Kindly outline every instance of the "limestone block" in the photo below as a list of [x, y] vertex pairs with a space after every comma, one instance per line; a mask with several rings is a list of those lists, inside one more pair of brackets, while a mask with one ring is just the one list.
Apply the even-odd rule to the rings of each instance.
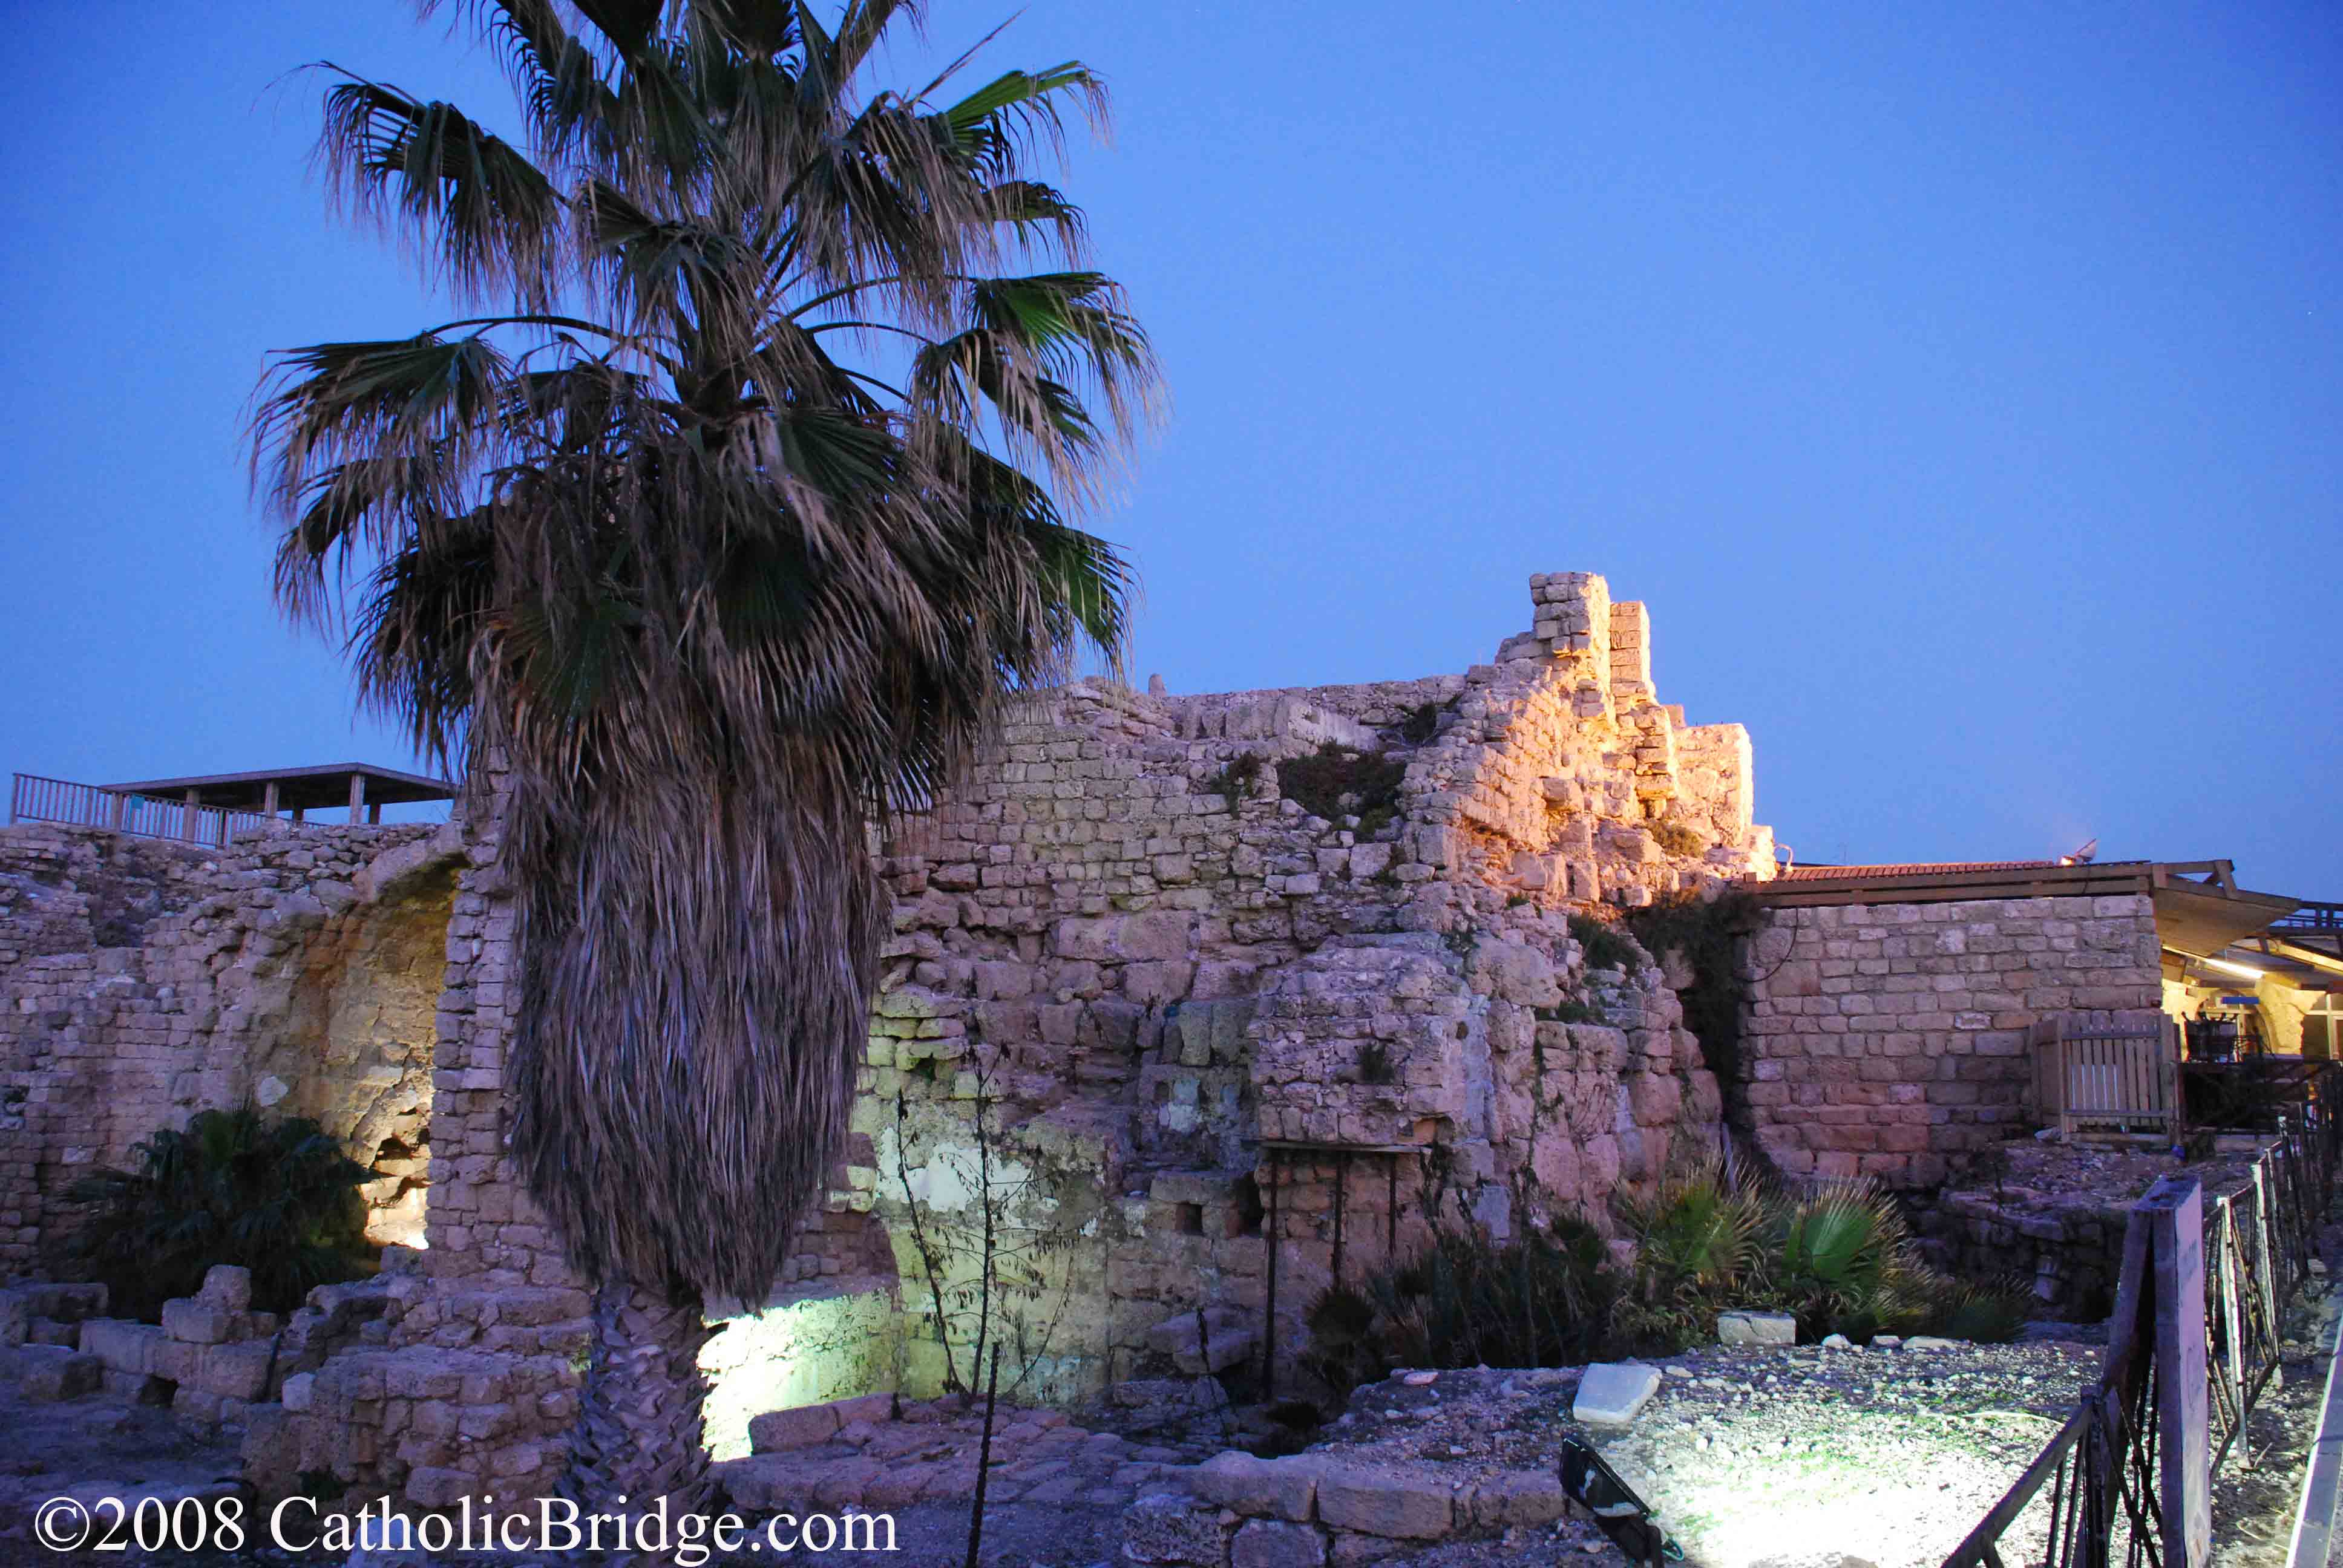
[[1494, 1475], [1478, 1483], [1463, 1504], [1473, 1528], [1498, 1529], [1517, 1525], [1534, 1526], [1550, 1523], [1564, 1517], [1569, 1505], [1558, 1475], [1547, 1471], [1512, 1471]]
[[1308, 1459], [1270, 1460], [1232, 1449], [1216, 1455], [1187, 1474], [1189, 1483], [1200, 1497], [1249, 1517], [1306, 1521], [1312, 1517], [1317, 1485], [1317, 1462]]
[[1796, 1342], [1796, 1320], [1793, 1314], [1775, 1312], [1737, 1311], [1720, 1314], [1717, 1325], [1718, 1341], [1725, 1345], [1789, 1345]]
[[1641, 1362], [1597, 1363], [1588, 1367], [1583, 1376], [1573, 1406], [1573, 1419], [1585, 1425], [1620, 1427], [1630, 1425], [1659, 1387], [1662, 1374], [1657, 1368]]
[[1308, 1523], [1252, 1518], [1239, 1527], [1231, 1543], [1230, 1568], [1322, 1568], [1328, 1560], [1328, 1544], [1324, 1533]]
[[236, 1268], [234, 1263], [214, 1263], [204, 1274], [204, 1286], [194, 1296], [205, 1305], [214, 1305], [225, 1312], [246, 1312], [253, 1304], [253, 1271], [249, 1268]]
[[281, 1391], [281, 1402], [288, 1412], [307, 1412], [311, 1408], [316, 1376], [315, 1372], [301, 1372], [287, 1378]]
[[759, 1453], [818, 1445], [830, 1440], [840, 1429], [839, 1414], [834, 1405], [818, 1404], [759, 1413], [749, 1422], [752, 1452]]
[[70, 1400], [99, 1391], [106, 1365], [97, 1356], [59, 1346], [26, 1345], [19, 1353], [23, 1357], [19, 1392], [26, 1402], [53, 1402]]
[[276, 1347], [269, 1340], [206, 1345], [198, 1357], [194, 1383], [204, 1391], [222, 1397], [251, 1402], [264, 1396]]
[[1316, 1493], [1320, 1520], [1331, 1526], [1393, 1539], [1435, 1539], [1448, 1533], [1453, 1523], [1453, 1498], [1447, 1481], [1402, 1464], [1328, 1463], [1321, 1472]]
[[190, 1382], [194, 1377], [198, 1358], [204, 1346], [171, 1338], [166, 1334], [149, 1342], [147, 1372], [151, 1374], [177, 1383]]
[[1158, 1493], [1141, 1497], [1126, 1509], [1122, 1518], [1123, 1556], [1126, 1561], [1144, 1564], [1172, 1564], [1185, 1568], [1226, 1568], [1232, 1528], [1222, 1522], [1221, 1510], [1182, 1493]]
[[190, 1344], [218, 1344], [230, 1337], [235, 1312], [196, 1297], [167, 1300], [162, 1309], [162, 1326], [168, 1338]]
[[101, 1392], [105, 1398], [114, 1402], [151, 1406], [168, 1406], [175, 1392], [175, 1386], [166, 1380], [135, 1373], [122, 1372], [108, 1369], [101, 1376]]
[[45, 1345], [78, 1348], [83, 1326], [76, 1322], [67, 1322], [46, 1317], [36, 1317], [32, 1322], [27, 1335], [28, 1342]]
[[117, 1372], [142, 1375], [152, 1373], [155, 1345], [167, 1337], [160, 1327], [125, 1320], [96, 1319], [82, 1325], [82, 1349], [98, 1357], [107, 1368]]

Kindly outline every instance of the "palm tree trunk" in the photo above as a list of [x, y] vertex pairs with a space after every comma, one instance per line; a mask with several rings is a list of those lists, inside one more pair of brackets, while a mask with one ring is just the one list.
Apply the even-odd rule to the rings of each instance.
[[621, 1513], [642, 1518], [665, 1499], [670, 1541], [679, 1520], [704, 1507], [708, 1466], [703, 1442], [702, 1408], [708, 1386], [699, 1366], [699, 1352], [710, 1335], [697, 1292], [679, 1302], [626, 1281], [614, 1281], [598, 1287], [594, 1297], [594, 1340], [562, 1491], [587, 1513]]

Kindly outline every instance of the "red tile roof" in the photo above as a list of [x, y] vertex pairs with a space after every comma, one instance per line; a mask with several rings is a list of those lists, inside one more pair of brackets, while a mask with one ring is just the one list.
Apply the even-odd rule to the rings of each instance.
[[1841, 879], [1937, 875], [1966, 872], [2029, 869], [2061, 866], [2062, 862], [2046, 859], [1996, 861], [1915, 863], [1836, 866], [1798, 866], [1777, 874], [1776, 881], [1818, 880]]

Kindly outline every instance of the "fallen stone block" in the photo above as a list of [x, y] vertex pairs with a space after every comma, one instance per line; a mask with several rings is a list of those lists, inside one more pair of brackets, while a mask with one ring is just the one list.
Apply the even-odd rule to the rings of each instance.
[[1791, 1345], [1796, 1342], [1796, 1319], [1790, 1313], [1736, 1311], [1721, 1313], [1717, 1322], [1717, 1338], [1725, 1345]]
[[1485, 1479], [1476, 1486], [1463, 1504], [1474, 1529], [1497, 1529], [1518, 1525], [1544, 1525], [1564, 1518], [1568, 1510], [1568, 1501], [1558, 1475], [1547, 1470], [1506, 1472]]
[[1327, 1464], [1318, 1475], [1317, 1508], [1320, 1520], [1331, 1526], [1392, 1539], [1434, 1539], [1448, 1533], [1453, 1525], [1453, 1496], [1446, 1481], [1404, 1465]]
[[252, 1402], [264, 1396], [274, 1358], [274, 1345], [268, 1341], [206, 1346], [198, 1360], [194, 1383], [204, 1391], [224, 1398]]
[[244, 1312], [251, 1307], [252, 1292], [250, 1271], [244, 1267], [222, 1264], [211, 1267], [206, 1272], [196, 1299], [232, 1314]]
[[1964, 1342], [1931, 1335], [1916, 1335], [1904, 1339], [1902, 1348], [1908, 1350], [1952, 1350], [1964, 1348]]
[[[734, 1508], [759, 1513], [787, 1508], [797, 1503], [814, 1501], [809, 1494], [810, 1479], [804, 1466], [795, 1461], [759, 1455], [715, 1462], [710, 1468], [710, 1475], [722, 1488]], [[820, 1502], [820, 1506], [837, 1506], [825, 1496]]]
[[892, 1420], [896, 1396], [881, 1392], [833, 1402], [828, 1407], [836, 1412], [840, 1427], [860, 1421], [877, 1423]]
[[121, 1403], [156, 1406], [168, 1406], [175, 1392], [175, 1386], [165, 1380], [136, 1372], [118, 1372], [108, 1368], [101, 1375], [101, 1392], [108, 1400]]
[[761, 1453], [812, 1446], [829, 1442], [840, 1430], [839, 1413], [833, 1406], [823, 1404], [763, 1412], [750, 1419], [749, 1426], [752, 1452]]
[[1231, 1541], [1230, 1568], [1323, 1568], [1328, 1560], [1328, 1544], [1325, 1535], [1312, 1524], [1278, 1520], [1252, 1519], [1241, 1525]]
[[223, 1402], [220, 1397], [188, 1384], [182, 1384], [175, 1391], [170, 1407], [184, 1423], [201, 1428], [207, 1428], [221, 1420]]
[[193, 1379], [199, 1354], [204, 1347], [162, 1335], [149, 1342], [147, 1371], [153, 1375], [176, 1382], [185, 1382]]
[[162, 1310], [162, 1328], [171, 1339], [190, 1344], [217, 1344], [229, 1339], [235, 1312], [196, 1297], [166, 1300]]
[[1189, 1484], [1198, 1496], [1243, 1515], [1304, 1522], [1312, 1518], [1317, 1483], [1316, 1462], [1305, 1460], [1269, 1460], [1233, 1449], [1221, 1453], [1185, 1474]]
[[22, 1397], [29, 1402], [65, 1402], [100, 1390], [106, 1365], [96, 1356], [61, 1346], [27, 1345], [19, 1352], [25, 1359], [19, 1387]]
[[81, 1324], [82, 1350], [99, 1357], [108, 1369], [118, 1373], [146, 1375], [153, 1373], [154, 1347], [166, 1337], [162, 1328], [126, 1320], [95, 1319]]
[[1123, 1555], [1126, 1561], [1148, 1564], [1175, 1564], [1186, 1568], [1222, 1568], [1228, 1561], [1233, 1517], [1224, 1522], [1222, 1510], [1181, 1493], [1159, 1493], [1140, 1497], [1125, 1510], [1122, 1517]]
[[1599, 1363], [1588, 1367], [1582, 1377], [1573, 1407], [1573, 1420], [1592, 1426], [1624, 1427], [1631, 1424], [1659, 1387], [1662, 1376], [1658, 1369], [1641, 1362]]

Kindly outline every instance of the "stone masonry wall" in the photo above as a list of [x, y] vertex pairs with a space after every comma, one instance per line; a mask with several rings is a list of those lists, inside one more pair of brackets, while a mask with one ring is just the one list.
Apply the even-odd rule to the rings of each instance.
[[2161, 972], [2152, 900], [2146, 894], [1776, 909], [1750, 945], [1742, 1094], [1758, 1146], [1789, 1174], [1875, 1175], [1898, 1187], [1940, 1185], [1966, 1157], [2025, 1123], [2031, 1113], [2027, 1028], [2048, 1014], [2157, 1007]]
[[[1714, 1146], [1721, 1098], [1656, 971], [1587, 973], [1568, 916], [1771, 869], [1770, 839], [1749, 824], [1747, 737], [1734, 725], [1693, 731], [1651, 695], [1646, 617], [1584, 575], [1535, 579], [1533, 629], [1485, 667], [1417, 681], [1177, 698], [1089, 679], [1029, 700], [955, 795], [883, 848], [895, 915], [845, 1162], [768, 1302], [710, 1304], [734, 1322], [711, 1350], [713, 1442], [733, 1442], [757, 1405], [895, 1387], [920, 1396], [971, 1375], [985, 1212], [994, 1219], [1004, 1397], [1071, 1405], [1174, 1375], [1253, 1376], [1276, 1245], [1279, 1363], [1291, 1367], [1307, 1308], [1328, 1282], [1418, 1244], [1433, 1212], [1496, 1231], [1566, 1210], [1607, 1224], [1610, 1197]], [[435, 1057], [428, 1251], [390, 1286], [387, 1343], [329, 1362], [294, 1416], [261, 1415], [270, 1465], [302, 1452], [362, 1487], [429, 1503], [489, 1479], [505, 1496], [549, 1484], [574, 1398], [588, 1299], [502, 1155], [499, 1089], [516, 991], [512, 909], [491, 822], [472, 828], [454, 896]], [[1306, 810], [1281, 776], [1344, 756], [1374, 765], [1325, 818]], [[449, 1412], [395, 1391], [447, 1386]], [[1207, 1309], [1211, 1343], [1184, 1331]], [[821, 1345], [827, 1372], [794, 1364]]]
[[200, 1110], [252, 1102], [316, 1118], [380, 1173], [369, 1189], [377, 1241], [409, 1240], [419, 1229], [434, 1015], [452, 886], [444, 869], [456, 838], [432, 827], [280, 826], [216, 849], [41, 822], [0, 828], [0, 1271], [37, 1270], [42, 1240], [59, 1231], [65, 1191], [93, 1166], [129, 1164], [133, 1144]]
[[[1564, 1211], [1608, 1226], [1610, 1201], [1715, 1148], [1722, 1099], [1656, 968], [1589, 972], [1570, 919], [1771, 871], [1770, 834], [1751, 822], [1749, 741], [1738, 725], [1691, 727], [1653, 691], [1649, 615], [1585, 573], [1533, 578], [1530, 629], [1463, 674], [1343, 687], [1172, 698], [1090, 679], [1028, 699], [961, 789], [882, 849], [895, 914], [846, 1157], [768, 1302], [710, 1303], [730, 1324], [710, 1347], [712, 1442], [739, 1445], [761, 1406], [890, 1388], [920, 1396], [972, 1375], [985, 1219], [990, 1213], [1004, 1398], [1072, 1405], [1209, 1373], [1249, 1393], [1273, 1331], [1280, 1375], [1291, 1376], [1307, 1309], [1324, 1287], [1419, 1245], [1435, 1218], [1503, 1234]], [[72, 1046], [82, 1086], [131, 1060], [168, 1091], [123, 1119], [142, 1136], [166, 1111], [263, 1090], [382, 1142], [385, 1205], [413, 1220], [415, 1162], [428, 1156], [423, 1245], [385, 1275], [367, 1332], [297, 1382], [237, 1410], [256, 1477], [329, 1470], [357, 1489], [430, 1505], [484, 1490], [518, 1497], [550, 1486], [576, 1403], [589, 1298], [503, 1154], [501, 1082], [518, 988], [511, 892], [492, 819], [437, 832], [303, 829], [216, 855], [46, 829], [18, 840], [49, 938], [0, 938], [18, 1034]], [[146, 929], [106, 946], [99, 873], [126, 858], [155, 889]], [[119, 1148], [65, 1120], [28, 1140], [27, 1184], [55, 1183], [71, 1149]], [[428, 911], [446, 933], [435, 973], [418, 924], [386, 925], [390, 907]], [[423, 997], [433, 1013], [427, 1052], [409, 1038]]]

